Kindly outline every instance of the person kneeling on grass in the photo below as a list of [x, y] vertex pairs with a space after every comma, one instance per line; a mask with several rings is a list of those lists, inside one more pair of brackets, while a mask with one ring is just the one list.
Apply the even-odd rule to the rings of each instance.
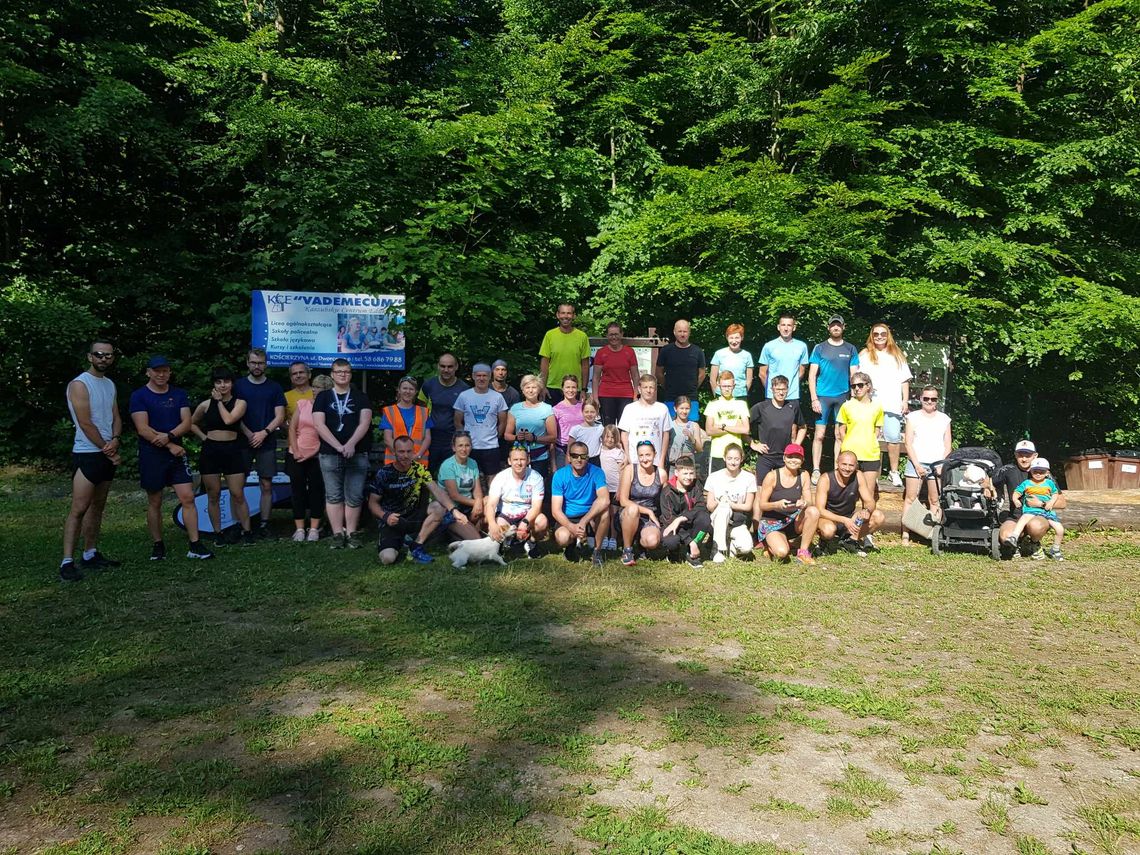
[[379, 523], [378, 553], [381, 564], [389, 565], [398, 560], [404, 549], [405, 535], [415, 534], [415, 539], [410, 546], [409, 555], [414, 562], [424, 564], [434, 561], [424, 547], [426, 540], [438, 527], [443, 526], [462, 539], [476, 539], [479, 535], [443, 489], [433, 481], [429, 470], [415, 459], [415, 445], [411, 438], [405, 435], [394, 439], [394, 461], [379, 468], [367, 487], [369, 508]]
[[[841, 548], [864, 558], [869, 550], [875, 550], [871, 535], [881, 528], [885, 518], [882, 512], [877, 509], [873, 490], [857, 476], [858, 460], [854, 452], [846, 451], [838, 455], [835, 472], [821, 474], [816, 493], [816, 505], [820, 518], [818, 526], [822, 545], [828, 552]], [[862, 500], [863, 510], [856, 514], [856, 500]]]
[[529, 453], [525, 445], [517, 444], [511, 449], [508, 458], [508, 468], [495, 475], [490, 484], [485, 502], [485, 516], [488, 521], [488, 535], [498, 542], [513, 534], [516, 540], [525, 544], [529, 539], [543, 539], [548, 529], [548, 520], [541, 510], [546, 488], [542, 476], [529, 466]]
[[754, 549], [749, 527], [755, 502], [756, 484], [754, 474], [742, 471], [743, 449], [739, 444], [731, 443], [724, 449], [725, 468], [712, 473], [705, 483], [706, 505], [711, 517], [713, 539], [717, 550], [713, 557], [713, 563], [722, 563], [727, 559], [730, 547], [736, 556], [748, 555]]
[[633, 545], [638, 541], [642, 550], [647, 551], [658, 548], [661, 538], [661, 529], [657, 514], [662, 486], [667, 480], [667, 473], [657, 464], [658, 456], [653, 442], [647, 439], [638, 441], [635, 448], [636, 462], [626, 466], [622, 472], [618, 495], [621, 506], [621, 525], [624, 545], [621, 558], [622, 565], [629, 566], [637, 564]]
[[660, 521], [664, 527], [661, 534], [661, 543], [671, 559], [679, 561], [684, 555], [692, 567], [702, 567], [700, 541], [711, 536], [712, 524], [704, 500], [704, 489], [697, 475], [696, 463], [692, 457], [683, 455], [674, 462], [674, 474], [663, 488], [660, 497]]
[[599, 569], [602, 565], [602, 543], [609, 533], [609, 514], [610, 498], [604, 474], [600, 468], [590, 463], [588, 448], [584, 442], [574, 441], [567, 446], [566, 459], [570, 465], [559, 468], [552, 479], [552, 515], [556, 524], [555, 540], [564, 551], [567, 560], [576, 560], [592, 528], [595, 544], [592, 553], [592, 566]]
[[804, 450], [803, 445], [790, 443], [783, 449], [783, 465], [765, 475], [758, 492], [755, 513], [759, 517], [757, 543], [766, 547], [773, 560], [786, 560], [790, 552], [790, 540], [800, 537], [800, 544], [796, 554], [796, 561], [804, 565], [816, 564], [809, 550], [820, 519], [820, 512], [811, 501], [810, 478], [803, 470]]

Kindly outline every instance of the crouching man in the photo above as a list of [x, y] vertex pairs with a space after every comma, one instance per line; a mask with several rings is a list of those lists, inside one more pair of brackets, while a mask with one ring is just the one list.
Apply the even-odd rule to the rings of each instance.
[[415, 538], [408, 550], [411, 560], [426, 565], [434, 560], [424, 547], [427, 538], [441, 526], [464, 539], [478, 539], [479, 534], [442, 488], [434, 482], [428, 469], [416, 460], [413, 440], [406, 435], [394, 439], [394, 461], [379, 468], [367, 488], [370, 511], [379, 523], [378, 553], [381, 564], [389, 565], [398, 560], [403, 552], [405, 535], [414, 534]]
[[[875, 548], [871, 535], [880, 529], [885, 519], [882, 511], [877, 509], [873, 490], [857, 477], [858, 461], [854, 452], [844, 451], [837, 458], [835, 471], [821, 475], [816, 492], [816, 507], [819, 513], [818, 529], [824, 551], [835, 551], [838, 547], [862, 557]], [[860, 500], [864, 508], [856, 514], [856, 502]]]
[[585, 443], [574, 441], [567, 448], [568, 466], [560, 468], [553, 477], [551, 513], [556, 524], [555, 539], [569, 560], [574, 560], [592, 528], [595, 544], [592, 554], [592, 566], [599, 569], [603, 563], [601, 545], [604, 538], [608, 537], [610, 496], [603, 471], [589, 462], [588, 448]]

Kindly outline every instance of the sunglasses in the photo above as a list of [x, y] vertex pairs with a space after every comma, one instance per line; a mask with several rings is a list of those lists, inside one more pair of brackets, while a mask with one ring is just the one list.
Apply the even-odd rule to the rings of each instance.
[[97, 359], [109, 359], [114, 357], [114, 352], [98, 352], [92, 351], [89, 355]]
[[588, 454], [584, 453], [568, 453], [568, 458], [574, 460], [583, 460], [588, 459]]
[[851, 388], [855, 389], [860, 388], [865, 388], [868, 384], [863, 382], [859, 382], [851, 384]]
[[920, 399], [924, 402], [930, 402], [937, 403], [939, 399], [936, 397], [927, 397], [925, 396]]
[[887, 337], [887, 333], [885, 332], [875, 332], [871, 335], [876, 338], [883, 337], [883, 338]]

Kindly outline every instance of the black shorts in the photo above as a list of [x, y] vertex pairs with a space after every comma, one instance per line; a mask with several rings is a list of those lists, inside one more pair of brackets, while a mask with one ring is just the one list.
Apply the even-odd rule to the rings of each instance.
[[246, 473], [256, 470], [260, 479], [270, 480], [277, 474], [276, 451], [276, 442], [269, 440], [256, 449], [245, 445], [241, 448], [242, 460], [242, 467], [239, 471]]
[[201, 475], [231, 475], [238, 474], [243, 475], [247, 472], [243, 455], [242, 444], [237, 440], [223, 441], [206, 439], [203, 444], [199, 460], [199, 471]]
[[193, 481], [186, 455], [174, 456], [164, 449], [151, 450], [149, 446], [140, 446], [139, 463], [140, 485], [148, 493], [161, 492], [165, 487], [183, 484], [189, 484]]
[[862, 472], [880, 472], [882, 463], [881, 459], [873, 461], [858, 461], [858, 470]]
[[100, 451], [94, 452], [72, 452], [72, 476], [78, 470], [86, 480], [95, 485], [113, 480], [117, 468], [107, 455]]

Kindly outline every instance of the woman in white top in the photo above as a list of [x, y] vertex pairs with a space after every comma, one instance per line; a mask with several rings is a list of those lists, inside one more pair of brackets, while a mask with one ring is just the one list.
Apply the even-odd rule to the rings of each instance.
[[[903, 518], [912, 503], [917, 499], [922, 481], [931, 470], [935, 462], [945, 459], [952, 449], [951, 418], [938, 410], [939, 392], [936, 386], [926, 385], [920, 394], [921, 408], [918, 412], [910, 413], [906, 421], [905, 441], [908, 460], [906, 468], [906, 482], [903, 506]], [[937, 507], [937, 488], [933, 481], [928, 481], [928, 497], [931, 508]], [[909, 531], [902, 527], [902, 540], [904, 545], [909, 543]]]
[[910, 382], [913, 378], [905, 353], [897, 346], [889, 327], [884, 323], [873, 324], [864, 348], [859, 354], [859, 368], [871, 378], [873, 390], [873, 400], [882, 406], [884, 413], [882, 439], [887, 445], [889, 465], [888, 477], [894, 486], [903, 486], [898, 473], [900, 454], [900, 444], [903, 438], [903, 426], [908, 407]]

